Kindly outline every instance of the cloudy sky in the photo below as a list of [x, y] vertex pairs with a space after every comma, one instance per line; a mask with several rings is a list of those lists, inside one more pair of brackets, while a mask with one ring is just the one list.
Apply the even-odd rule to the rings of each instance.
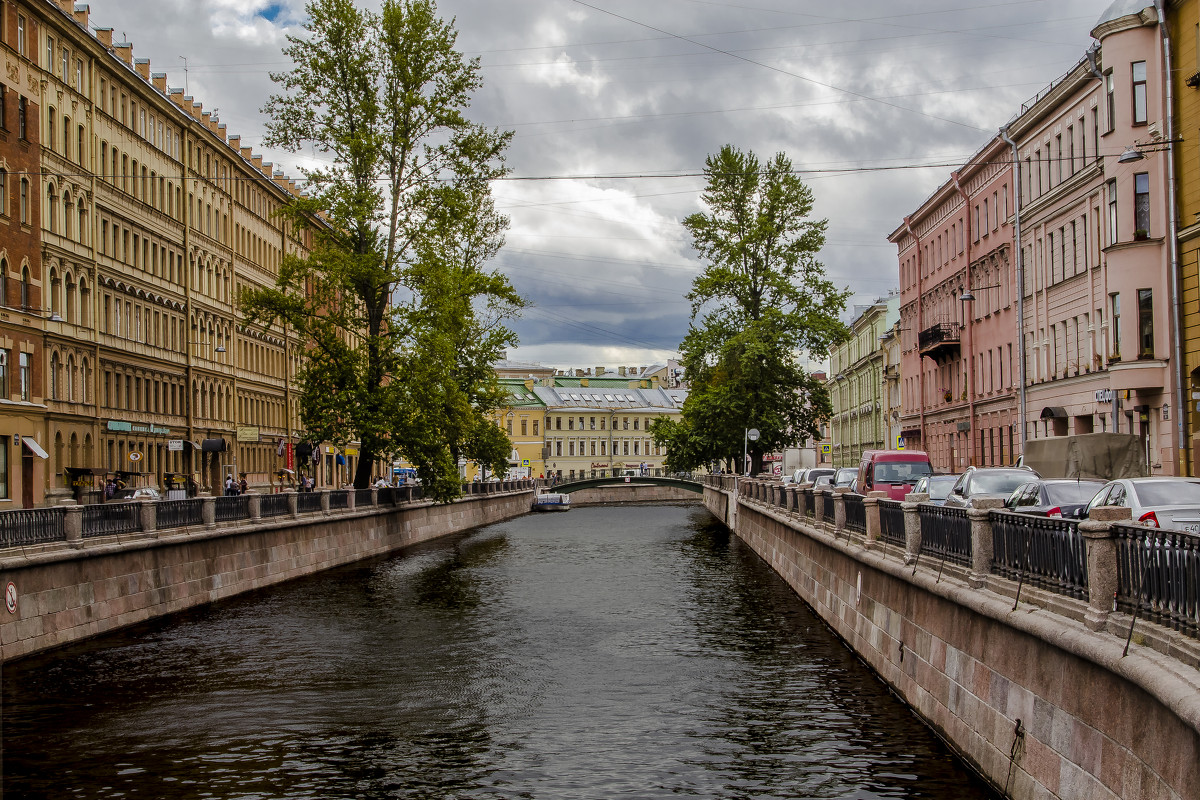
[[[1091, 42], [1089, 31], [1111, 0], [732, 0], [438, 0], [441, 16], [456, 18], [460, 51], [481, 58], [484, 86], [472, 106], [472, 119], [516, 132], [507, 160], [515, 178], [494, 188], [501, 208], [513, 221], [497, 265], [534, 304], [515, 325], [522, 343], [509, 357], [562, 367], [650, 363], [673, 355], [688, 326], [689, 305], [682, 299], [699, 268], [681, 219], [700, 208], [704, 158], [728, 143], [766, 157], [783, 150], [815, 191], [817, 216], [829, 219], [828, 241], [821, 257], [831, 277], [864, 304], [896, 287], [896, 255], [887, 235], [1028, 99], [1075, 64]], [[133, 52], [217, 114], [230, 132], [295, 177], [296, 158], [259, 147], [264, 128], [260, 109], [273, 87], [268, 72], [285, 68], [282, 37], [304, 21], [304, 0], [91, 0], [91, 23], [133, 43]]]

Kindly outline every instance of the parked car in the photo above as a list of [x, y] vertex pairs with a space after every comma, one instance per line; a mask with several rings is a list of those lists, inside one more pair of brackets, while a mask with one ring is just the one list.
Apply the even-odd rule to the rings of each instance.
[[812, 483], [814, 489], [823, 488], [832, 488], [834, 478], [833, 471], [826, 472], [828, 473], [816, 476]]
[[919, 479], [912, 489], [913, 493], [929, 494], [929, 502], [938, 505], [944, 505], [947, 497], [958, 479], [958, 475], [939, 475], [927, 475]]
[[920, 451], [894, 450], [868, 450], [864, 452], [857, 471], [859, 484], [863, 492], [876, 491], [886, 491], [890, 499], [901, 500], [908, 494], [919, 479], [934, 472], [927, 453]]
[[1086, 517], [1093, 508], [1104, 505], [1130, 507], [1133, 521], [1156, 527], [1176, 529], [1200, 534], [1200, 479], [1173, 477], [1147, 477], [1114, 480], [1104, 485], [1080, 513], [1080, 517]]
[[162, 495], [155, 488], [147, 487], [140, 487], [128, 491], [125, 499], [138, 501], [143, 500], [158, 500], [162, 499]]
[[1006, 509], [1026, 514], [1059, 518], [1074, 518], [1105, 485], [1102, 481], [1088, 480], [1054, 479], [1030, 481], [1020, 486], [1013, 492], [1005, 503]]
[[835, 488], [844, 487], [848, 489], [858, 475], [858, 468], [854, 467], [847, 467], [837, 469], [832, 482]]
[[943, 504], [948, 507], [968, 508], [973, 498], [984, 496], [992, 496], [1004, 500], [1019, 486], [1041, 476], [1033, 470], [1024, 467], [1004, 468], [986, 468], [969, 467], [958, 479]]
[[815, 485], [818, 479], [824, 476], [832, 477], [836, 471], [831, 468], [821, 468], [810, 468], [806, 473], [802, 482], [812, 483]]

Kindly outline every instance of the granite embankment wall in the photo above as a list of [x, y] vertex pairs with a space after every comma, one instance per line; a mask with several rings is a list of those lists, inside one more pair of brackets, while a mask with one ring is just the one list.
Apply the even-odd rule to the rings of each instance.
[[126, 626], [370, 557], [387, 554], [399, 548], [521, 515], [531, 510], [532, 489], [467, 497], [449, 504], [421, 502], [222, 525], [99, 537], [70, 544], [60, 543], [10, 550], [0, 557], [0, 583], [16, 601], [0, 611], [0, 662], [108, 632]]
[[837, 530], [777, 506], [714, 487], [705, 487], [705, 505], [778, 572], [864, 662], [997, 789], [1016, 800], [1195, 800], [1200, 797], [1200, 673], [1194, 664], [1137, 644], [1122, 658], [1125, 618], [1099, 632], [1084, 624], [1088, 603], [1055, 599], [1026, 587], [1017, 611], [1013, 611], [1015, 583], [992, 577], [975, 588], [964, 570], [929, 560], [907, 565], [903, 549]]

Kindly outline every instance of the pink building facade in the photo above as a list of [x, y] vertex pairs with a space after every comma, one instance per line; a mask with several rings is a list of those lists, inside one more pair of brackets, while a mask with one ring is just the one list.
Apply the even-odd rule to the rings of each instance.
[[1017, 307], [1018, 296], [1013, 238], [1014, 185], [1011, 148], [996, 136], [907, 218], [888, 238], [898, 247], [901, 294], [900, 323], [901, 355], [901, 432], [906, 448], [927, 450], [937, 471], [960, 472], [969, 465], [995, 466], [1012, 464], [1019, 454]]
[[[1165, 103], [1162, 41], [1153, 4], [1122, 0], [1112, 5], [1091, 33], [1099, 43], [1075, 68], [1032, 101], [1005, 129], [1014, 144], [1019, 174], [1026, 386], [1025, 435], [1030, 439], [1108, 431], [1137, 434], [1141, 438], [1152, 474], [1175, 474], [1178, 468], [1175, 397], [1178, 384], [1173, 355], [1174, 319], [1168, 185], [1168, 153], [1153, 143], [1162, 138]], [[1139, 159], [1121, 155], [1137, 143]]]

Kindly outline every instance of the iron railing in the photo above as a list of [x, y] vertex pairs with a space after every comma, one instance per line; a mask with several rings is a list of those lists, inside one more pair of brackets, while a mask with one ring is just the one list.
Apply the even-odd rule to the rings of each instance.
[[156, 502], [157, 529], [160, 530], [204, 524], [202, 514], [203, 500], [199, 498], [171, 500], [161, 500]]
[[878, 504], [880, 512], [880, 538], [885, 542], [902, 547], [906, 545], [904, 513], [901, 506], [901, 502], [889, 499], [879, 499]]
[[832, 524], [836, 522], [834, 496], [831, 492], [825, 492], [822, 507], [822, 520], [827, 523]]
[[349, 506], [349, 497], [352, 491], [346, 490], [336, 490], [330, 492], [329, 503], [330, 510], [339, 509], [347, 509]]
[[1159, 529], [1127, 524], [1114, 524], [1111, 528], [1116, 540], [1118, 581], [1117, 604], [1119, 609], [1129, 613], [1136, 611], [1141, 618], [1164, 625], [1192, 637], [1200, 638], [1200, 536], [1180, 531]]
[[992, 511], [991, 516], [993, 543], [992, 573], [1008, 578], [1024, 581], [1032, 586], [1077, 599], [1086, 599], [1088, 595], [1088, 581], [1085, 545], [1075, 520], [1034, 516], [1005, 511]]
[[399, 490], [393, 487], [385, 487], [378, 490], [377, 501], [379, 505], [393, 505], [399, 501]]
[[250, 515], [248, 495], [233, 495], [231, 496], [219, 496], [214, 498], [214, 521], [219, 522], [229, 522], [248, 519]]
[[301, 513], [320, 511], [322, 506], [321, 501], [321, 494], [317, 492], [302, 492], [297, 495], [298, 505], [298, 511]]
[[61, 506], [57, 508], [16, 509], [0, 513], [0, 546], [14, 546], [44, 543], [65, 540], [64, 510]]
[[919, 510], [922, 534], [921, 549], [922, 554], [953, 563], [967, 566], [971, 565], [972, 549], [970, 523], [965, 509], [940, 506], [922, 503]]
[[141, 511], [139, 503], [119, 502], [83, 506], [82, 534], [83, 538], [137, 532], [141, 530]]
[[265, 517], [272, 517], [286, 515], [290, 513], [289, 494], [276, 494], [262, 495], [260, 499], [260, 516]]
[[372, 499], [373, 489], [358, 489], [354, 491], [355, 501], [355, 507], [358, 508], [368, 507], [372, 505]]
[[845, 508], [845, 527], [849, 530], [862, 533], [866, 533], [866, 515], [863, 496], [855, 493], [847, 493], [843, 495]]
[[813, 489], [810, 487], [800, 491], [801, 501], [799, 511], [807, 517], [813, 517], [815, 514], [815, 503]]

